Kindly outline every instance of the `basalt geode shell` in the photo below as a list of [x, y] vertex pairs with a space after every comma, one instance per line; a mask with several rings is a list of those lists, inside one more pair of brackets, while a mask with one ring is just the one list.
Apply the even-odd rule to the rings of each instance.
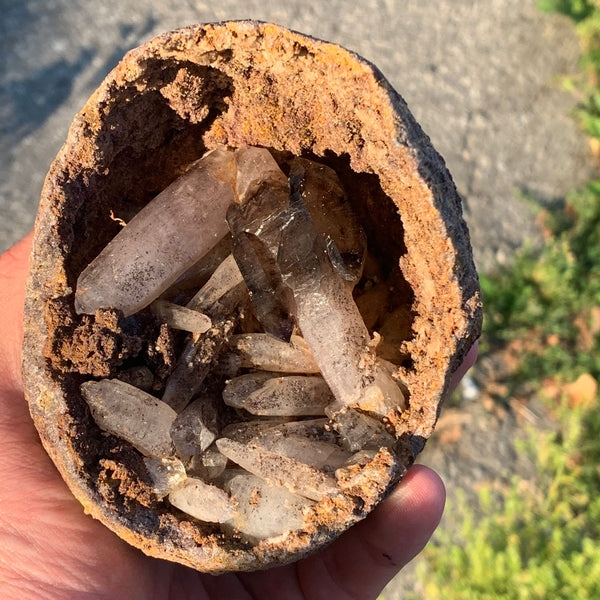
[[[367, 514], [399, 481], [431, 434], [452, 375], [481, 330], [481, 312], [478, 282], [458, 194], [444, 163], [399, 96], [371, 63], [339, 47], [269, 24], [252, 21], [193, 26], [159, 36], [127, 54], [78, 114], [45, 182], [36, 227], [25, 313], [24, 376], [28, 404], [43, 443], [71, 490], [88, 512], [123, 538], [149, 555], [180, 562], [206, 572], [257, 569], [294, 560], [326, 543]], [[204, 524], [156, 500], [149, 487], [138, 451], [98, 430], [78, 389], [82, 380], [116, 375], [124, 359], [144, 347], [148, 366], [158, 374], [173, 362], [168, 333], [163, 328], [149, 341], [143, 329], [124, 332], [111, 310], [92, 317], [76, 315], [72, 304], [76, 277], [120, 228], [113, 215], [127, 220], [193, 162], [216, 144], [264, 146], [277, 156], [302, 155], [334, 167], [366, 232], [370, 248], [394, 282], [395, 306], [406, 306], [405, 340], [401, 343], [402, 375], [409, 389], [410, 408], [390, 421], [398, 439], [394, 449], [382, 449], [372, 462], [350, 474], [343, 499], [321, 500], [307, 529], [253, 546], [219, 534], [214, 525]]]

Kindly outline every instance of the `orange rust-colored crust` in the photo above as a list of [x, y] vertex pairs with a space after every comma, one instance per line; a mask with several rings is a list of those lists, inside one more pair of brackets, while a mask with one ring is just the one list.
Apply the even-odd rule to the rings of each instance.
[[[292, 561], [322, 546], [367, 514], [395, 486], [431, 434], [452, 375], [481, 330], [481, 311], [478, 282], [457, 192], [446, 167], [400, 97], [371, 63], [339, 47], [267, 23], [232, 22], [184, 28], [158, 37], [128, 53], [97, 90], [74, 120], [67, 139], [46, 177], [36, 229], [26, 304], [24, 374], [30, 410], [45, 447], [84, 509], [147, 554], [179, 562], [207, 572], [256, 569]], [[85, 377], [113, 375], [128, 356], [150, 366], [159, 380], [173, 358], [173, 340], [149, 321], [145, 331], [123, 331], [111, 314], [81, 317], [73, 311], [73, 290], [80, 271], [120, 229], [114, 215], [126, 221], [197, 158], [216, 144], [265, 146], [284, 162], [292, 153], [322, 161], [337, 171], [367, 234], [370, 248], [395, 286], [388, 310], [406, 307], [411, 334], [397, 349], [396, 356], [407, 357], [398, 369], [410, 392], [410, 408], [401, 415], [388, 415], [398, 441], [392, 452], [383, 450], [361, 469], [350, 468], [341, 480], [347, 495], [321, 501], [307, 518], [306, 530], [255, 545], [223, 535], [217, 526], [202, 523], [151, 497], [141, 457], [132, 447], [112, 436], [101, 436], [78, 389]]]

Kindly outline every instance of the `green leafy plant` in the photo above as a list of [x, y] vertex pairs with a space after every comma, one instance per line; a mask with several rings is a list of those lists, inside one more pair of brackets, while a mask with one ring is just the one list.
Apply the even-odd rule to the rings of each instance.
[[584, 190], [570, 194], [564, 209], [545, 213], [546, 240], [542, 248], [537, 250], [527, 249], [517, 254], [514, 265], [491, 276], [482, 276], [482, 291], [486, 316], [484, 333], [490, 345], [500, 347], [521, 339], [526, 350], [521, 357], [521, 364], [515, 376], [515, 382], [541, 383], [546, 377], [560, 377], [565, 380], [573, 380], [585, 371], [596, 378], [600, 377], [600, 324], [600, 272], [600, 181], [590, 183]]
[[528, 451], [537, 466], [537, 481], [525, 482], [515, 478], [507, 488], [497, 493], [488, 485], [479, 493], [479, 508], [485, 516], [476, 521], [472, 505], [463, 500], [448, 508], [454, 519], [463, 523], [459, 543], [446, 531], [441, 531], [426, 552], [427, 561], [420, 565], [419, 574], [425, 600], [539, 600], [551, 598], [555, 600], [590, 599], [600, 598], [600, 530], [600, 472], [597, 465], [600, 457], [600, 416], [597, 409], [570, 408], [565, 405], [559, 409], [560, 431], [553, 433], [531, 431], [523, 451]]
[[[439, 531], [425, 553], [426, 560], [420, 565], [418, 575], [424, 600], [600, 599], [600, 402], [598, 396], [581, 405], [557, 395], [547, 401], [556, 422], [556, 431], [529, 430], [519, 450], [528, 453], [537, 471], [533, 482], [515, 478], [503, 487], [484, 485], [475, 506], [462, 498], [447, 508], [450, 518], [462, 525], [458, 538], [447, 529]], [[600, 380], [600, 181], [592, 181], [582, 190], [570, 193], [562, 209], [539, 212], [546, 239], [541, 248], [521, 250], [511, 268], [482, 278], [485, 317], [485, 349], [514, 350], [518, 365], [509, 394], [524, 382], [540, 396], [544, 395], [544, 383], [551, 379], [560, 385], [574, 380], [584, 372]], [[576, 113], [585, 131], [600, 144], [600, 2], [596, 0], [541, 0], [540, 7], [568, 15], [575, 21], [582, 43], [584, 77], [569, 82], [582, 98]]]

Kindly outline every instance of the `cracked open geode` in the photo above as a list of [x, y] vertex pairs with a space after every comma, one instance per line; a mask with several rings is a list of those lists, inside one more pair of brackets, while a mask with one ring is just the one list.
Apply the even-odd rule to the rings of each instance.
[[[25, 311], [24, 378], [30, 410], [43, 443], [70, 488], [89, 513], [145, 553], [209, 572], [256, 569], [289, 562], [321, 547], [370, 512], [402, 477], [431, 434], [453, 373], [480, 332], [481, 316], [478, 282], [459, 199], [449, 172], [402, 100], [373, 66], [345, 49], [273, 25], [253, 22], [235, 22], [190, 27], [160, 36], [130, 52], [100, 86], [77, 117], [46, 179], [36, 227]], [[333, 169], [366, 238], [366, 258], [351, 292], [369, 335], [360, 368], [386, 363], [404, 401], [383, 412], [360, 400], [341, 401], [330, 371], [321, 368], [319, 350], [301, 328], [312, 307], [293, 283], [299, 276], [281, 250], [273, 255], [294, 291], [286, 305], [290, 314], [276, 318], [283, 340], [269, 342], [279, 362], [271, 369], [248, 362], [248, 339], [269, 339], [271, 313], [242, 300], [225, 315], [209, 316], [227, 323], [219, 331], [221, 346], [197, 391], [176, 409], [177, 418], [166, 446], [141, 446], [111, 432], [91, 402], [89, 390], [112, 385], [143, 390], [159, 405], [190, 341], [154, 304], [128, 315], [121, 308], [103, 307], [84, 313], [75, 303], [78, 277], [137, 213], [211, 149], [233, 153], [247, 146], [267, 149], [291, 182], [298, 156]], [[289, 376], [279, 371], [291, 346], [313, 356], [319, 368], [300, 368], [294, 376], [334, 396], [294, 415], [258, 412], [242, 402], [250, 384], [250, 395], [279, 386]], [[188, 304], [223, 258], [211, 265], [208, 256], [193, 277], [181, 277], [167, 293], [166, 303]], [[210, 422], [208, 437], [190, 440], [184, 417], [201, 397], [226, 398], [210, 415], [197, 411], [188, 418]], [[252, 517], [250, 507], [287, 507], [260, 531], [243, 529]], [[206, 483], [218, 490], [205, 522], [189, 503]], [[376, 423], [377, 434], [364, 437], [357, 433], [364, 420]], [[277, 458], [291, 443], [295, 439], [294, 457]], [[288, 248], [294, 248], [293, 227], [286, 233]], [[303, 463], [303, 447], [311, 456], [312, 466]], [[312, 459], [324, 449], [330, 454], [320, 462]], [[364, 377], [377, 383], [376, 369]]]

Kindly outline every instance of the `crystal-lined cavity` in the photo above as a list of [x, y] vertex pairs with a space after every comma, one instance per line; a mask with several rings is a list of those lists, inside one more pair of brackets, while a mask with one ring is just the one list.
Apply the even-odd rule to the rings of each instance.
[[306, 159], [285, 157], [279, 163], [267, 149], [245, 147], [235, 150], [220, 148], [206, 155], [141, 211], [81, 274], [75, 296], [77, 312], [92, 313], [99, 307], [112, 307], [130, 316], [126, 325], [134, 328], [139, 310], [145, 313], [140, 323], [160, 322], [170, 330], [175, 357], [166, 374], [157, 377], [139, 357], [123, 366], [119, 377], [152, 391], [153, 395], [118, 379], [84, 382], [80, 390], [98, 426], [132, 445], [144, 456], [141, 478], [159, 500], [178, 512], [180, 518], [212, 522], [211, 528], [250, 544], [302, 529], [318, 502], [336, 502], [360, 480], [360, 470], [383, 447], [392, 448], [396, 440], [385, 417], [407, 408], [406, 387], [398, 381], [398, 366], [377, 355], [378, 346], [386, 358], [402, 355], [383, 344], [376, 323], [386, 328], [385, 337], [399, 344], [390, 331], [410, 308], [390, 306], [390, 289], [367, 247], [367, 240], [336, 173], [330, 167]]

